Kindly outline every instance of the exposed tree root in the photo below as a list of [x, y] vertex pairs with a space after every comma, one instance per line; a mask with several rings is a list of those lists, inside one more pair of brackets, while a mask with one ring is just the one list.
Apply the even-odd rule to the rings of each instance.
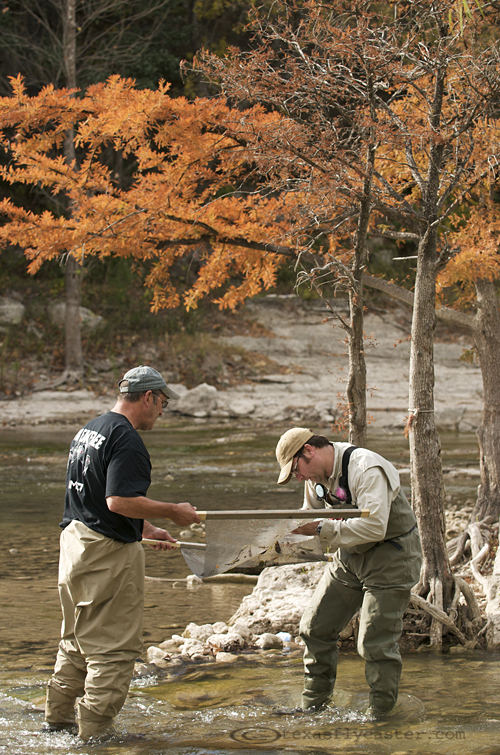
[[464, 555], [466, 546], [468, 542], [469, 538], [469, 534], [466, 529], [459, 537], [454, 538], [447, 543], [447, 547], [449, 555], [450, 564], [452, 567], [459, 562]]
[[[442, 633], [451, 633], [464, 647], [473, 648], [479, 645], [491, 649], [500, 649], [500, 551], [497, 547], [498, 526], [493, 517], [489, 516], [481, 522], [470, 522], [462, 534], [448, 542], [447, 546], [454, 573], [455, 588], [451, 606], [444, 610], [440, 599], [441, 591], [436, 579], [431, 585], [426, 599], [417, 593], [423, 593], [422, 584], [415, 587], [411, 599], [411, 607], [422, 612], [418, 626], [422, 637], [429, 637], [430, 646], [439, 647]], [[422, 619], [425, 614], [428, 620]]]
[[432, 602], [428, 604], [435, 610], [429, 612], [432, 617], [432, 621], [430, 629], [430, 645], [433, 647], [442, 647], [443, 639], [443, 623], [442, 616], [446, 616], [443, 610], [443, 587], [442, 582], [437, 576], [431, 580], [431, 585], [430, 595]]
[[500, 650], [500, 551], [497, 547], [498, 525], [491, 516], [480, 522], [470, 522], [463, 533], [449, 541], [447, 546], [454, 573], [455, 587], [451, 605], [444, 610], [442, 603], [442, 588], [435, 579], [425, 592], [423, 584], [417, 585], [412, 593], [408, 621], [410, 635], [428, 640], [430, 646], [439, 649], [445, 641], [446, 634], [450, 634], [463, 646], [471, 649], [478, 646]]
[[65, 370], [59, 377], [52, 380], [42, 382], [35, 385], [32, 389], [33, 392], [38, 392], [46, 390], [52, 390], [61, 386], [65, 385], [73, 387], [81, 384], [82, 382], [83, 374], [77, 371], [69, 370]]
[[[430, 603], [425, 599], [413, 593], [411, 594], [410, 603], [411, 603], [417, 606], [430, 615], [435, 623], [446, 626], [458, 639], [460, 643], [467, 647], [473, 647], [478, 643], [474, 640], [469, 641], [452, 620], [445, 612], [436, 606]], [[431, 646], [433, 635], [431, 630]]]
[[456, 587], [455, 596], [452, 609], [457, 613], [457, 605], [461, 593], [464, 597], [468, 608], [472, 619], [471, 619], [473, 623], [478, 623], [482, 626], [484, 623], [484, 618], [480, 608], [475, 594], [469, 584], [462, 577], [454, 576]]

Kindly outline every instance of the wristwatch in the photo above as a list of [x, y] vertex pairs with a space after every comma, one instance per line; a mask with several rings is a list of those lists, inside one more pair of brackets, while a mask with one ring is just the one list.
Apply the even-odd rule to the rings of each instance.
[[320, 520], [316, 528], [316, 532], [318, 536], [320, 535], [324, 522], [324, 520]]

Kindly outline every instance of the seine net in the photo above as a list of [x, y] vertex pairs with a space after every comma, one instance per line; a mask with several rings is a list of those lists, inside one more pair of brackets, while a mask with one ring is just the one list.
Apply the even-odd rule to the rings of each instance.
[[206, 546], [205, 550], [196, 550], [186, 547], [181, 547], [181, 551], [188, 566], [195, 575], [202, 578], [219, 574], [243, 565], [247, 568], [307, 561], [330, 560], [324, 555], [318, 536], [291, 535], [291, 531], [300, 526], [302, 520], [256, 519], [241, 520], [235, 519], [207, 520], [205, 524]]

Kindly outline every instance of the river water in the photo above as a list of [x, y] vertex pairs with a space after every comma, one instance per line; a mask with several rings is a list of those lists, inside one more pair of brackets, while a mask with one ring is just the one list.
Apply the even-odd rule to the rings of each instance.
[[[439, 657], [425, 652], [405, 655], [400, 701], [395, 715], [383, 723], [367, 722], [362, 713], [368, 701], [362, 661], [354, 654], [342, 653], [334, 708], [313, 717], [277, 716], [275, 707], [298, 704], [302, 680], [300, 650], [241, 656], [234, 664], [181, 665], [162, 677], [137, 678], [117, 723], [117, 737], [105, 744], [84, 745], [68, 733], [49, 734], [42, 731], [44, 687], [52, 671], [60, 626], [60, 612], [57, 595], [58, 523], [61, 517], [67, 449], [77, 427], [42, 427], [0, 430], [0, 505], [2, 529], [0, 552], [0, 752], [24, 755], [82, 755], [86, 753], [128, 753], [136, 755], [223, 755], [237, 750], [254, 754], [284, 752], [362, 754], [497, 754], [500, 729], [499, 657], [488, 653], [454, 653]], [[257, 429], [245, 425], [172, 424], [171, 420], [144, 437], [153, 461], [152, 498], [175, 501], [188, 500], [201, 509], [299, 508], [301, 501], [299, 485], [278, 488], [274, 446], [284, 427]], [[146, 580], [145, 646], [157, 644], [182, 630], [190, 620], [199, 624], [228, 620], [252, 586], [207, 583], [190, 590], [182, 580], [189, 572], [179, 552], [159, 553], [146, 548], [146, 575], [171, 581]], [[442, 436], [444, 465], [450, 467], [478, 466], [476, 437], [463, 435]], [[372, 436], [370, 446], [402, 468], [403, 485], [408, 486], [408, 449], [401, 435]], [[455, 506], [473, 497], [477, 477], [448, 477], [447, 492]], [[169, 531], [178, 538], [181, 530], [172, 526]]]

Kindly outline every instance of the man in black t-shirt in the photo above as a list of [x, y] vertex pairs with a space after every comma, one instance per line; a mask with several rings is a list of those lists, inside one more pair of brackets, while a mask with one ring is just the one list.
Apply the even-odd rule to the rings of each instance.
[[90, 422], [77, 433], [71, 444], [68, 461], [59, 571], [59, 591], [63, 616], [61, 636], [54, 672], [47, 686], [46, 720], [51, 730], [70, 727], [75, 723], [75, 704], [78, 697], [78, 732], [84, 741], [104, 733], [126, 699], [136, 657], [142, 652], [142, 624], [144, 597], [144, 553], [140, 542], [143, 537], [166, 541], [153, 547], [166, 550], [174, 540], [166, 530], [153, 526], [145, 517], [166, 518], [181, 526], [200, 521], [195, 508], [186, 502], [176, 504], [156, 501], [146, 497], [152, 476], [150, 458], [138, 430], [150, 431], [170, 399], [179, 397], [165, 382], [159, 372], [148, 366], [141, 366], [128, 371], [119, 384], [119, 396], [112, 410]]

